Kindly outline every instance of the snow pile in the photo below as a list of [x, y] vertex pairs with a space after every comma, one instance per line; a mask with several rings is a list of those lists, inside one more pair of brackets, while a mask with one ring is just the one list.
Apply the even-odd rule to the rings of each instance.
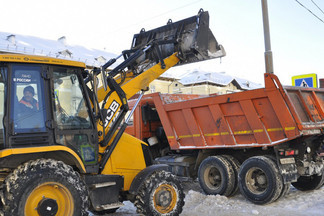
[[[185, 204], [182, 214], [179, 216], [216, 216], [214, 215], [223, 216], [255, 216], [253, 215], [262, 216], [320, 216], [324, 215], [324, 187], [320, 188], [319, 190], [306, 192], [299, 191], [292, 186], [291, 186], [290, 191], [285, 197], [273, 203], [266, 205], [255, 205], [248, 201], [239, 193], [232, 197], [228, 198], [224, 196], [216, 195], [217, 196], [203, 194], [200, 189], [197, 183], [191, 183], [185, 186], [185, 191], [187, 187], [190, 190], [186, 193]], [[136, 209], [132, 203], [128, 201], [126, 201], [124, 206], [117, 210], [116, 214], [110, 214], [108, 215], [121, 216], [137, 216]]]
[[[231, 210], [235, 205], [235, 201], [227, 198], [228, 197], [217, 195], [216, 196], [210, 195], [205, 195], [195, 191], [190, 190], [187, 195], [185, 199], [185, 204], [183, 212], [181, 215], [189, 215], [193, 216], [195, 215], [199, 216], [204, 215], [215, 215], [217, 212], [217, 215], [223, 215]], [[236, 207], [240, 207], [237, 204]]]
[[109, 214], [109, 216], [131, 216], [140, 215], [136, 213], [136, 208], [133, 204], [133, 203], [129, 201], [125, 201], [123, 202], [124, 206], [120, 208], [116, 211], [117, 212], [113, 214]]
[[206, 195], [196, 191], [190, 190], [186, 196], [184, 209], [181, 216], [212, 216], [216, 215], [223, 216], [228, 216], [232, 215], [239, 216], [253, 215], [266, 216], [273, 216], [290, 215], [299, 216], [306, 215], [319, 216], [324, 214], [324, 187], [315, 191], [304, 192], [296, 190], [294, 187], [291, 187], [290, 193], [278, 201], [268, 205], [255, 205], [246, 200], [243, 196], [239, 194], [233, 197], [229, 198], [217, 195], [216, 196]]

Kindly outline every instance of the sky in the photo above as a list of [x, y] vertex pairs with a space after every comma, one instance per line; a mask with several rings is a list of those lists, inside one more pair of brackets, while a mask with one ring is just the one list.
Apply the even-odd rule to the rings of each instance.
[[[155, 0], [126, 0], [122, 1], [100, 0], [21, 0], [9, 1], [1, 0], [0, 31], [33, 36], [56, 40], [62, 36], [66, 36], [68, 43], [98, 49], [103, 49], [109, 52], [120, 54], [122, 50], [129, 49], [134, 34], [139, 32], [143, 28], [149, 30], [166, 24], [169, 18], [175, 21], [196, 15], [201, 7], [210, 14], [210, 27], [218, 42], [224, 46], [227, 56], [221, 59], [216, 59], [174, 68], [175, 73], [195, 68], [218, 72], [225, 72], [230, 75], [246, 79], [263, 84], [263, 75], [265, 71], [264, 60], [264, 41], [262, 19], [261, 0], [165, 0], [161, 1]], [[324, 23], [298, 4], [296, 0], [268, 0], [271, 40], [271, 44], [273, 55], [274, 72], [284, 85], [291, 85], [291, 77], [296, 75], [316, 73], [319, 78], [324, 78]], [[313, 1], [324, 11], [324, 0], [298, 0], [324, 21], [324, 13], [315, 6]]]

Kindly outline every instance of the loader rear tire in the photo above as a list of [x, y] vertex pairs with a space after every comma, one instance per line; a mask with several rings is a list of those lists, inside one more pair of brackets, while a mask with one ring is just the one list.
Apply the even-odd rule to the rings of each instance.
[[324, 175], [319, 176], [317, 175], [313, 175], [311, 176], [300, 176], [297, 180], [297, 182], [293, 182], [292, 185], [297, 189], [302, 191], [315, 190], [319, 189], [323, 185], [324, 181]]
[[198, 173], [198, 177], [199, 183], [204, 192], [209, 195], [217, 195], [217, 194], [226, 196], [230, 196], [235, 189], [235, 172], [233, 167], [229, 161], [225, 157], [219, 156], [211, 156], [202, 161], [199, 167]]
[[137, 213], [145, 215], [156, 216], [164, 215], [167, 216], [176, 216], [180, 214], [182, 210], [184, 203], [184, 195], [182, 187], [180, 181], [172, 174], [163, 170], [155, 172], [144, 180], [143, 184], [141, 185], [135, 198], [134, 204], [137, 208]]
[[239, 174], [239, 187], [241, 192], [245, 198], [252, 202], [256, 204], [267, 204], [273, 202], [279, 198], [284, 191], [284, 186], [282, 177], [279, 172], [277, 164], [271, 159], [265, 156], [256, 156], [248, 159], [243, 163], [240, 169]]
[[32, 216], [36, 215], [45, 216], [49, 216], [53, 215], [60, 216], [70, 216], [79, 215], [83, 216], [88, 215], [88, 193], [85, 184], [80, 177], [80, 175], [69, 166], [60, 161], [49, 159], [39, 159], [34, 161], [30, 161], [20, 166], [6, 178], [4, 184], [5, 203], [4, 208], [5, 215], [17, 215]]

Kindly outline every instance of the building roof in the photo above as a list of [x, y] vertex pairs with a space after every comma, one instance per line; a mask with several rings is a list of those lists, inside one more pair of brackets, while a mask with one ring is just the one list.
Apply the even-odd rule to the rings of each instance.
[[202, 71], [195, 70], [193, 71], [184, 77], [180, 79], [180, 82], [184, 85], [189, 85], [201, 83], [206, 83], [206, 82], [215, 84], [223, 86], [225, 86], [232, 82], [233, 78], [233, 77], [230, 76], [225, 74], [226, 73], [221, 73]]
[[[209, 84], [213, 84], [221, 86], [226, 86], [231, 83], [235, 85], [239, 85], [238, 87], [241, 89], [246, 90], [260, 88], [262, 87], [262, 85], [249, 81], [245, 79], [234, 77], [225, 73], [226, 72], [219, 72], [207, 71], [199, 69], [193, 69], [182, 75], [178, 78], [180, 83], [184, 85], [193, 85], [209, 83]], [[175, 74], [167, 73], [162, 76], [167, 77], [178, 76]]]
[[32, 55], [40, 55], [59, 58], [71, 60], [84, 62], [87, 66], [100, 66], [104, 64], [102, 59], [108, 59], [118, 56], [112, 53], [101, 50], [87, 48], [83, 46], [77, 45], [69, 45], [65, 36], [61, 37], [57, 40], [52, 40], [31, 36], [21, 35], [3, 32], [0, 32], [0, 52], [20, 53]]

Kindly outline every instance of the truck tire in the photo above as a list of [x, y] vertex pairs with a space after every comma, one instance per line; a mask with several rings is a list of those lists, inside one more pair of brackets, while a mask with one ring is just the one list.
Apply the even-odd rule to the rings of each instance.
[[302, 191], [315, 190], [316, 190], [323, 186], [324, 180], [324, 175], [319, 176], [317, 175], [313, 175], [311, 176], [300, 176], [297, 180], [297, 182], [293, 182], [292, 185], [297, 189]]
[[283, 184], [283, 188], [279, 197], [277, 198], [280, 199], [282, 197], [284, 197], [289, 193], [290, 189], [290, 187], [291, 183], [285, 183], [287, 184]]
[[238, 175], [241, 163], [234, 157], [230, 155], [221, 155], [224, 157], [229, 161], [234, 171], [234, 179], [235, 179], [233, 191], [232, 192], [229, 196], [233, 196], [236, 195], [239, 189], [238, 182]]
[[198, 177], [199, 183], [204, 192], [209, 195], [218, 195], [216, 194], [227, 196], [231, 195], [235, 188], [235, 173], [233, 167], [229, 161], [225, 157], [219, 156], [211, 156], [202, 161], [199, 167], [198, 173]]
[[282, 177], [279, 172], [277, 165], [273, 160], [267, 157], [263, 156], [256, 156], [248, 159], [243, 163], [240, 169], [239, 174], [239, 187], [241, 192], [245, 198], [252, 202], [256, 204], [267, 204], [273, 202], [279, 198], [283, 191], [284, 186]]
[[156, 216], [164, 215], [165, 216], [175, 216], [181, 214], [184, 203], [184, 195], [182, 187], [180, 181], [174, 175], [169, 172], [162, 170], [160, 170], [155, 172], [151, 175], [146, 178], [143, 183], [139, 189], [137, 194], [135, 198], [134, 204], [137, 208], [137, 213], [145, 215]]
[[[281, 198], [282, 197], [286, 196], [289, 192], [291, 183], [284, 183], [283, 186], [282, 190], [279, 196], [276, 200], [273, 201], [275, 201]], [[267, 157], [271, 159], [274, 163], [277, 163], [276, 157], [273, 155], [265, 155], [265, 157]], [[284, 182], [283, 178], [282, 181]], [[281, 173], [280, 175], [282, 176]]]
[[72, 167], [65, 164], [63, 162], [50, 159], [39, 159], [34, 161], [30, 161], [20, 166], [5, 179], [4, 185], [4, 211], [5, 215], [23, 215], [28, 216], [32, 215], [49, 216], [55, 215], [60, 216], [70, 216], [79, 215], [83, 216], [88, 215], [88, 192], [85, 184], [78, 173], [72, 169]]

